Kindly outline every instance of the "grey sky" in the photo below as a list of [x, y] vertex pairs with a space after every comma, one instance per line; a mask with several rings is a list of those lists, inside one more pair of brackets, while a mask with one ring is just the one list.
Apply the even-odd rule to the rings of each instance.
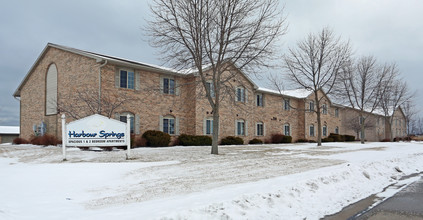
[[[37, 1], [28, 0], [2, 1], [0, 9], [0, 95], [0, 125], [19, 125], [19, 102], [11, 96], [47, 43], [50, 42], [76, 48], [135, 60], [153, 64], [160, 64], [159, 57], [155, 49], [150, 47], [143, 36], [141, 29], [149, 15], [148, 1], [137, 1], [123, 0], [115, 1], [105, 0], [99, 1], [95, 0], [85, 1], [78, 0], [70, 1], [44, 0]], [[332, 28], [336, 34], [350, 40], [356, 55], [373, 55], [381, 62], [397, 62], [403, 76], [409, 84], [411, 89], [418, 91], [417, 104], [423, 110], [423, 98], [420, 94], [423, 90], [420, 85], [423, 81], [423, 1], [418, 0], [289, 0], [280, 2], [285, 5], [285, 11], [289, 25], [288, 34], [282, 38], [284, 47], [295, 45], [296, 41], [303, 39], [310, 32], [315, 32], [326, 26]], [[266, 80], [260, 80], [258, 84], [266, 87]]]

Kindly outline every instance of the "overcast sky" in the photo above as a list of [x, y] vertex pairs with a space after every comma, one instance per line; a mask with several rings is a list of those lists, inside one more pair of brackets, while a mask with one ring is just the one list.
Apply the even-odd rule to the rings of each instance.
[[[96, 1], [76, 0], [70, 1], [48, 0], [17, 0], [15, 1], [2, 1], [0, 10], [0, 125], [19, 125], [19, 101], [14, 99], [12, 95], [45, 46], [49, 42], [71, 47], [135, 60], [148, 63], [160, 65], [159, 56], [154, 48], [150, 47], [141, 30], [149, 16], [148, 1], [123, 0], [115, 1], [106, 0]], [[280, 2], [285, 5], [285, 11], [289, 28], [287, 35], [282, 38], [284, 47], [293, 47], [297, 41], [303, 39], [308, 33], [317, 31], [327, 26], [334, 30], [335, 34], [340, 35], [345, 39], [351, 41], [356, 55], [373, 55], [381, 62], [396, 62], [404, 77], [412, 90], [417, 90], [416, 104], [423, 110], [423, 98], [422, 94], [423, 73], [423, 0], [289, 0]], [[266, 81], [262, 80], [257, 83], [266, 88]]]

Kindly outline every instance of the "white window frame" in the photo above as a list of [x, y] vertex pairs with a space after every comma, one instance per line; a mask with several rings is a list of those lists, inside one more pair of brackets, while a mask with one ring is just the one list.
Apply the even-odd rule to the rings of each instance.
[[322, 107], [322, 114], [326, 114], [325, 115], [328, 113], [327, 104], [323, 104]]
[[212, 135], [213, 133], [213, 119], [211, 118], [206, 118], [205, 120], [205, 124], [204, 125], [205, 127], [204, 132], [205, 130], [205, 135]]
[[290, 109], [290, 99], [285, 99], [284, 97], [284, 110], [289, 111]]
[[212, 81], [207, 81], [206, 84], [206, 88], [209, 92], [212, 98], [216, 97], [215, 96], [215, 92], [214, 85]]
[[314, 124], [311, 124], [309, 127], [309, 135], [310, 137], [314, 137], [315, 135], [315, 128]]
[[264, 97], [263, 93], [257, 93], [256, 96], [256, 106], [263, 107], [264, 105]]
[[[164, 133], [168, 133], [170, 135], [175, 135], [176, 133], [176, 118], [172, 116], [166, 116], [162, 118], [163, 127], [163, 131]], [[167, 125], [169, 126], [165, 126], [165, 121], [167, 121]], [[172, 126], [173, 124], [173, 128]]]
[[246, 121], [241, 119], [236, 121], [236, 135], [239, 136], [245, 136], [246, 134]]
[[[256, 136], [264, 136], [264, 123], [262, 122], [257, 122], [256, 125]], [[259, 128], [259, 126], [261, 126], [261, 130]], [[260, 130], [261, 132], [259, 132]]]
[[[135, 71], [126, 69], [119, 69], [119, 88], [134, 89], [135, 89]], [[122, 75], [124, 71], [126, 75], [126, 83], [125, 81], [126, 86], [122, 86]], [[130, 78], [130, 74], [132, 74], [132, 81]]]
[[291, 132], [290, 129], [291, 131], [290, 126], [290, 124], [286, 123], [288, 124], [284, 124], [284, 135], [286, 136], [290, 136]]
[[309, 110], [310, 112], [314, 112], [314, 101], [309, 101]]
[[322, 128], [322, 136], [325, 137], [327, 136], [327, 127], [325, 124]]
[[236, 95], [235, 93], [236, 99], [237, 102], [241, 102], [245, 103], [246, 101], [246, 89], [243, 87], [237, 87], [236, 90]]

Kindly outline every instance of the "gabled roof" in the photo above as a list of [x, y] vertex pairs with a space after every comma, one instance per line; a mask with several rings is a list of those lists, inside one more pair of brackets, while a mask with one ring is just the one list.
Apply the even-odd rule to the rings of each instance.
[[49, 48], [54, 48], [94, 59], [98, 62], [103, 62], [101, 61], [107, 60], [107, 62], [125, 66], [130, 66], [136, 68], [153, 71], [162, 73], [178, 75], [184, 76], [190, 74], [185, 72], [150, 64], [145, 63], [117, 57], [113, 56], [96, 53], [87, 51], [50, 43], [48, 43], [29, 70], [25, 77], [16, 90], [13, 95], [15, 97], [20, 97], [20, 92], [22, 88], [35, 68], [41, 60]]
[[302, 99], [306, 98], [310, 95], [311, 95], [313, 91], [308, 89], [302, 89], [284, 90], [280, 91], [264, 88], [261, 87], [256, 90], [259, 92], [261, 92], [268, 93], [276, 95], [287, 96], [295, 98]]

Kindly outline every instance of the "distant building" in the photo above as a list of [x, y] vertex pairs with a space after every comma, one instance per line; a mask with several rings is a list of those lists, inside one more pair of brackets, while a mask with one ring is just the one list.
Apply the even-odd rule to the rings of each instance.
[[[108, 115], [122, 121], [126, 121], [126, 116], [130, 114], [132, 122], [131, 131], [138, 135], [148, 130], [160, 130], [169, 134], [175, 139], [179, 134], [212, 135], [212, 110], [205, 96], [205, 91], [195, 71], [187, 71], [183, 72], [143, 63], [48, 43], [13, 95], [20, 98], [21, 137], [29, 139], [31, 135], [43, 133], [52, 134], [61, 137], [61, 122], [58, 102], [72, 104], [77, 115], [87, 115], [82, 108], [83, 100], [70, 103], [71, 98], [77, 96], [77, 91], [92, 91], [91, 96], [129, 97], [131, 99], [115, 109]], [[318, 128], [315, 111], [314, 93], [303, 89], [283, 91], [275, 91], [259, 87], [246, 75], [232, 64], [226, 74], [233, 74], [235, 78], [227, 82], [226, 97], [221, 103], [220, 116], [220, 137], [235, 136], [243, 138], [245, 143], [254, 138], [270, 140], [272, 134], [278, 133], [292, 136], [294, 141], [301, 139], [316, 140]], [[323, 92], [319, 91], [322, 102], [322, 127], [323, 139], [333, 133], [355, 135], [357, 139], [363, 136], [354, 129], [360, 122], [357, 110], [333, 103]], [[380, 114], [369, 114], [368, 127], [363, 137], [369, 141], [377, 141], [387, 138], [389, 133], [388, 118]], [[405, 136], [405, 120], [402, 111], [394, 111], [394, 136]], [[213, 93], [212, 83], [207, 88]], [[74, 120], [68, 114], [67, 122]], [[211, 71], [205, 67], [204, 71]]]
[[0, 126], [0, 144], [7, 143], [12, 143], [15, 138], [19, 137], [20, 131], [18, 130], [20, 130], [19, 126]]

